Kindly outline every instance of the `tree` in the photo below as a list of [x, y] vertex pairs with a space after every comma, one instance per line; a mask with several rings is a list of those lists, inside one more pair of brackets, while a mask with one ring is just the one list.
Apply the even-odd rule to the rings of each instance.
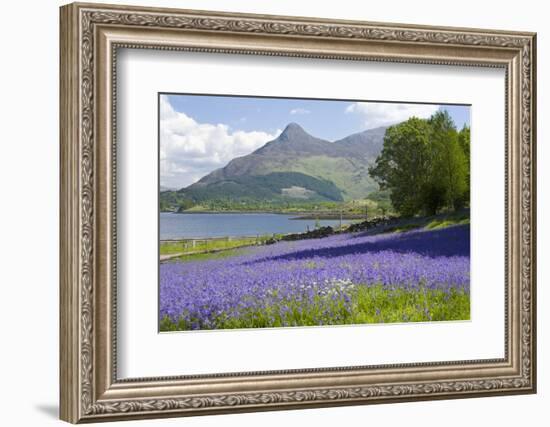
[[425, 202], [423, 195], [427, 177], [426, 172], [429, 165], [429, 143], [430, 129], [428, 123], [424, 120], [413, 117], [405, 122], [388, 128], [385, 135], [383, 148], [374, 166], [369, 169], [369, 173], [379, 184], [382, 190], [387, 189], [391, 191], [390, 199], [395, 209], [403, 215], [413, 215], [423, 208]]
[[185, 198], [187, 199], [182, 199], [178, 200], [178, 206], [177, 211], [179, 212], [183, 212], [193, 207], [194, 206], [194, 202], [192, 200]]
[[408, 216], [419, 213], [434, 214], [443, 209], [459, 209], [465, 205], [469, 197], [468, 173], [469, 169], [469, 158], [466, 154], [465, 144], [469, 144], [469, 131], [459, 134], [448, 112], [439, 111], [426, 121], [414, 117], [402, 123], [388, 128], [385, 135], [383, 148], [374, 166], [369, 169], [369, 173], [379, 184], [382, 190], [386, 189], [390, 190], [390, 199], [396, 211], [403, 215]]
[[461, 148], [464, 154], [466, 159], [467, 169], [467, 181], [468, 191], [469, 193], [470, 181], [470, 127], [464, 125], [464, 126], [458, 135], [458, 141]]
[[465, 202], [465, 196], [467, 192], [467, 176], [468, 168], [465, 154], [460, 145], [457, 131], [452, 119], [447, 111], [438, 111], [428, 120], [431, 130], [430, 138], [431, 166], [431, 175], [429, 179], [431, 186], [437, 187], [437, 193], [441, 198], [441, 205], [435, 209], [434, 213], [440, 208], [445, 206], [450, 207], [456, 210], [464, 206]]

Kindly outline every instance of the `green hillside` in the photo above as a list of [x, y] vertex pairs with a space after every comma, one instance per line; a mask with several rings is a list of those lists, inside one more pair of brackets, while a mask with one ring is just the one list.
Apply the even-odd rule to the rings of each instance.
[[254, 206], [300, 206], [322, 202], [340, 202], [365, 198], [368, 194], [378, 190], [378, 184], [369, 176], [368, 168], [372, 166], [383, 145], [385, 127], [364, 131], [335, 142], [331, 142], [311, 136], [295, 123], [290, 123], [277, 139], [269, 142], [249, 155], [233, 159], [224, 167], [208, 174], [195, 183], [177, 191], [165, 191], [160, 193], [161, 210], [183, 210], [207, 203], [211, 206], [218, 204], [228, 206], [239, 204]]
[[368, 174], [368, 167], [362, 162], [349, 158], [321, 156], [313, 156], [294, 159], [284, 165], [273, 165], [271, 169], [275, 171], [290, 171], [297, 172], [332, 182], [340, 190], [343, 200], [350, 200], [363, 198], [369, 193], [378, 189], [378, 185], [374, 181]]

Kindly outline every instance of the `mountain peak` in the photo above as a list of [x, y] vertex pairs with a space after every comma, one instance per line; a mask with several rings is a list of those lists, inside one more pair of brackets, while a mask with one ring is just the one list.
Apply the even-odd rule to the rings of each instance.
[[[372, 165], [383, 148], [384, 128], [366, 131], [351, 135], [339, 141], [333, 142], [315, 137], [306, 132], [298, 123], [290, 122], [278, 137], [268, 142], [250, 154], [232, 159], [225, 167], [216, 170], [203, 177], [198, 182], [178, 191], [180, 196], [199, 202], [215, 198], [237, 200], [278, 201], [307, 196], [308, 200], [335, 200], [341, 197], [347, 200], [364, 198], [369, 193], [379, 188], [368, 172], [368, 167]], [[170, 193], [161, 193], [163, 198], [169, 202]], [[335, 185], [342, 194], [334, 198]]]
[[310, 136], [300, 125], [294, 122], [290, 122], [285, 128], [281, 134], [281, 137], [288, 139], [295, 138], [293, 137], [301, 136], [305, 135]]
[[298, 123], [294, 122], [289, 122], [286, 127], [286, 129], [301, 129], [303, 130], [301, 126]]

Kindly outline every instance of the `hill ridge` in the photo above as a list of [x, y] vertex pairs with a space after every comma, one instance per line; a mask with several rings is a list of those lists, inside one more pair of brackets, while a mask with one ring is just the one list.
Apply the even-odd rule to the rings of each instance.
[[290, 203], [294, 201], [338, 201], [364, 198], [369, 193], [378, 189], [378, 186], [368, 173], [368, 167], [373, 164], [376, 158], [381, 151], [386, 127], [380, 127], [357, 132], [332, 142], [312, 135], [296, 122], [290, 122], [279, 136], [267, 142], [250, 154], [232, 159], [223, 167], [215, 170], [204, 176], [196, 182], [175, 192], [162, 192], [161, 197], [165, 202], [170, 199], [188, 199], [194, 203], [216, 199], [229, 199], [234, 201], [267, 200], [276, 203]]

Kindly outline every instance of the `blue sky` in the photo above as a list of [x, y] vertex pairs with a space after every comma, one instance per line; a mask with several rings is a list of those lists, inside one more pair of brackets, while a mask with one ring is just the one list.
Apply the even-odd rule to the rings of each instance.
[[[366, 130], [365, 123], [361, 114], [351, 114], [345, 111], [355, 102], [348, 101], [291, 99], [283, 98], [267, 98], [220, 96], [186, 95], [168, 95], [168, 100], [176, 111], [183, 112], [201, 123], [222, 123], [227, 125], [231, 128], [246, 131], [254, 131], [261, 130], [270, 133], [283, 128], [290, 122], [297, 122], [306, 130], [315, 136], [332, 141], [343, 138], [353, 133]], [[446, 109], [450, 114], [458, 128], [462, 128], [465, 123], [469, 125], [470, 117], [470, 107], [464, 106], [440, 105], [439, 109]], [[377, 105], [388, 103], [371, 103]], [[374, 126], [379, 125], [384, 123], [375, 123]]]
[[449, 112], [458, 129], [470, 124], [470, 106], [376, 102], [364, 101], [306, 100], [302, 99], [162, 94], [160, 98], [160, 122], [161, 186], [178, 189], [191, 184], [210, 172], [227, 164], [231, 159], [248, 154], [275, 138], [291, 122], [299, 123], [307, 132], [317, 137], [333, 141], [367, 129], [399, 123], [413, 116], [428, 118], [436, 111], [444, 109]]

